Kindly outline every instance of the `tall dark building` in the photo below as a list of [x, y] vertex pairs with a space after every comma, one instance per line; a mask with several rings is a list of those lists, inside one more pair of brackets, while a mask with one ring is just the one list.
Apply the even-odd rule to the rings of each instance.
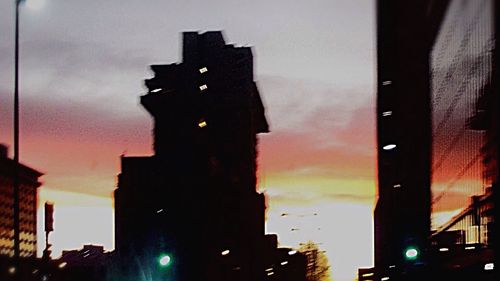
[[[498, 0], [458, 1], [413, 1], [379, 0], [377, 6], [377, 63], [378, 200], [375, 211], [375, 270], [377, 278], [392, 277], [392, 274], [403, 276], [421, 268], [452, 271], [472, 264], [487, 271], [492, 260], [491, 250], [495, 228], [494, 220], [499, 215], [494, 207], [497, 203], [499, 171], [499, 80], [496, 68], [499, 53], [494, 40], [498, 38]], [[480, 260], [473, 256], [491, 257]]]
[[[19, 168], [20, 188], [20, 257], [36, 257], [37, 249], [37, 189], [41, 184], [38, 179], [44, 174], [25, 165], [21, 164]], [[0, 143], [0, 256], [14, 257], [14, 224], [13, 220], [14, 214], [13, 206], [14, 202], [13, 195], [13, 181], [15, 170], [15, 163], [13, 159], [8, 158], [8, 148], [4, 145]]]
[[[155, 76], [145, 81], [149, 93], [141, 97], [141, 103], [154, 119], [154, 155], [145, 157], [121, 157], [122, 169], [115, 194], [115, 228], [116, 250], [122, 267], [120, 271], [123, 276], [135, 281], [138, 276], [148, 276], [155, 280], [159, 278], [174, 278], [178, 280], [256, 280], [264, 274], [262, 260], [258, 257], [264, 242], [264, 225], [265, 197], [256, 191], [257, 151], [257, 134], [269, 132], [262, 102], [253, 75], [253, 61], [251, 47], [236, 47], [225, 43], [221, 32], [184, 32], [183, 37], [183, 62], [175, 64], [150, 66]], [[161, 268], [157, 260], [164, 253], [170, 257], [168, 266]]]

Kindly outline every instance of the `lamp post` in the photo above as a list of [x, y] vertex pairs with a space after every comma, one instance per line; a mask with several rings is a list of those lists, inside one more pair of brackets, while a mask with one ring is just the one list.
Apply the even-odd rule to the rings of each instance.
[[[14, 105], [13, 128], [14, 138], [13, 142], [14, 150], [13, 193], [13, 201], [14, 243], [14, 256], [17, 260], [20, 256], [20, 201], [20, 160], [19, 137], [19, 63], [19, 27], [20, 5], [27, 0], [16, 0], [15, 9], [15, 48], [14, 93]], [[43, 5], [43, 1], [39, 0], [35, 2], [30, 2], [33, 8], [37, 7], [38, 8]]]
[[14, 197], [14, 202], [13, 206], [14, 212], [14, 255], [17, 260], [20, 256], [20, 232], [19, 217], [20, 213], [19, 202], [20, 191], [19, 158], [19, 12], [20, 4], [25, 0], [16, 0], [15, 15], [15, 73], [14, 78], [15, 82], [14, 89], [14, 119], [13, 117], [14, 125], [14, 165], [15, 163], [13, 181], [14, 191], [13, 189]]

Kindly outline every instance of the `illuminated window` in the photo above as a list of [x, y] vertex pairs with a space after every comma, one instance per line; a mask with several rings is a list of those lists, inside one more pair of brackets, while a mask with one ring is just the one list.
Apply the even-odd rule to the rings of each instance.
[[387, 116], [391, 116], [392, 115], [392, 111], [386, 111], [382, 113], [382, 116], [386, 117]]
[[392, 81], [388, 80], [384, 81], [382, 83], [383, 86], [391, 85], [392, 83]]
[[200, 91], [204, 91], [208, 88], [206, 84], [202, 84], [204, 85], [199, 86]]
[[396, 146], [396, 144], [390, 144], [383, 146], [383, 149], [386, 150], [391, 150], [395, 148]]
[[484, 270], [493, 270], [494, 268], [494, 263], [488, 263], [484, 265]]
[[151, 90], [151, 93], [156, 93], [162, 91], [162, 88], [158, 88]]
[[200, 74], [201, 73], [204, 73], [208, 71], [207, 67], [203, 67], [199, 69]]
[[285, 261], [281, 262], [281, 265], [285, 265], [288, 264], [288, 261]]
[[229, 254], [230, 252], [231, 251], [227, 249], [223, 251], [222, 250], [221, 255], [223, 255], [224, 256]]
[[203, 128], [207, 126], [207, 122], [203, 120], [202, 120], [198, 123], [198, 127]]

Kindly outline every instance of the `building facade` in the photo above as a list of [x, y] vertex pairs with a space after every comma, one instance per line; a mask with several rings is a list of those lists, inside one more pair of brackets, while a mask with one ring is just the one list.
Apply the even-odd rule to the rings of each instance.
[[[19, 169], [20, 187], [20, 257], [36, 257], [37, 249], [37, 188], [41, 185], [39, 179], [43, 174], [25, 165], [21, 164]], [[13, 180], [15, 169], [15, 163], [13, 159], [8, 158], [8, 148], [4, 145], [0, 143], [0, 255], [10, 257], [14, 257], [14, 211], [13, 206], [14, 202], [13, 187]]]
[[[467, 1], [405, 1], [379, 0], [377, 6], [377, 68], [378, 199], [375, 211], [375, 278], [409, 277], [431, 272], [458, 272], [455, 268], [461, 268], [460, 274], [473, 267], [488, 270], [486, 265], [493, 262], [493, 238], [497, 227], [494, 223], [499, 211], [494, 207], [498, 203], [499, 115], [500, 107], [498, 85], [500, 81], [495, 66], [499, 55], [494, 41], [498, 38], [497, 0]], [[479, 256], [485, 259], [474, 259]]]
[[[154, 155], [145, 157], [121, 157], [122, 169], [115, 194], [115, 234], [117, 255], [122, 262], [138, 267], [120, 269], [124, 276], [135, 276], [143, 274], [157, 278], [168, 276], [177, 280], [257, 280], [265, 275], [261, 254], [265, 240], [264, 227], [265, 197], [256, 190], [257, 152], [257, 134], [269, 132], [262, 102], [253, 75], [253, 61], [251, 49], [226, 44], [221, 32], [184, 32], [183, 37], [183, 59], [181, 63], [167, 65], [152, 65], [154, 77], [145, 81], [149, 93], [141, 97], [141, 103], [154, 119]], [[169, 266], [158, 268], [157, 258], [163, 254], [169, 255]]]

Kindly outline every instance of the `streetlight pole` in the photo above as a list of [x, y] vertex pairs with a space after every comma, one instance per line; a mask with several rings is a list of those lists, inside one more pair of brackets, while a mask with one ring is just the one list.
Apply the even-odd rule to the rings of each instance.
[[14, 255], [17, 260], [20, 256], [20, 212], [19, 203], [20, 191], [19, 146], [19, 8], [22, 0], [16, 0], [15, 17], [15, 74], [14, 81], [15, 79], [14, 92], [14, 165], [15, 163], [13, 181], [14, 191], [13, 189], [14, 197], [14, 202], [13, 206], [14, 212]]

